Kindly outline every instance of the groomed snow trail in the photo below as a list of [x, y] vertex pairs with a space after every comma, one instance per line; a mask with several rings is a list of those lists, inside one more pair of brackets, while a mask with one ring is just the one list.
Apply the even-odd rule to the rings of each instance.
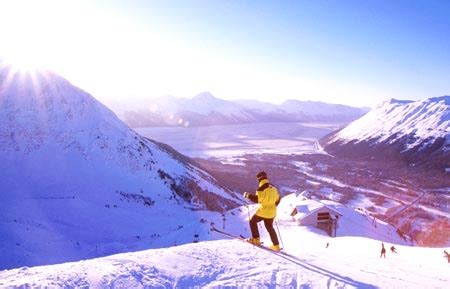
[[[79, 262], [29, 268], [21, 268], [0, 272], [0, 287], [10, 287], [31, 286], [111, 288], [184, 288], [196, 286], [203, 287], [251, 287], [274, 288], [444, 288], [448, 281], [449, 266], [442, 260], [438, 259], [438, 249], [429, 249], [406, 247], [400, 246], [400, 254], [395, 256], [388, 254], [388, 259], [382, 259], [375, 253], [368, 258], [355, 257], [349, 250], [337, 250], [331, 247], [342, 248], [343, 242], [333, 242], [329, 249], [313, 250], [309, 253], [303, 252], [300, 257], [288, 257], [264, 251], [237, 240], [220, 240], [184, 245], [175, 247], [114, 255], [107, 257]], [[416, 256], [426, 249], [432, 258], [414, 262]], [[349, 241], [348, 249], [356, 244]], [[410, 256], [404, 251], [417, 252]], [[376, 241], [368, 240], [370, 247]], [[362, 239], [354, 238], [357, 243], [361, 243]], [[342, 256], [348, 254], [348, 259]]]

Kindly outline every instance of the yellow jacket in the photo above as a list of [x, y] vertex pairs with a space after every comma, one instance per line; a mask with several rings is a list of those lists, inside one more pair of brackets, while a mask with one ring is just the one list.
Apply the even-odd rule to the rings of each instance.
[[264, 179], [259, 182], [259, 189], [255, 192], [258, 199], [259, 206], [256, 212], [256, 215], [263, 218], [276, 218], [276, 206], [279, 202], [280, 198], [279, 194], [276, 188], [269, 184], [269, 181], [266, 179]]

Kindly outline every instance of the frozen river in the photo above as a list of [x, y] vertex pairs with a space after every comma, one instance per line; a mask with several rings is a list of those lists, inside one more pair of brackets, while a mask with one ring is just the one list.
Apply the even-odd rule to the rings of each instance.
[[258, 124], [249, 124], [229, 125], [198, 127], [156, 127], [140, 128], [134, 129], [139, 133], [144, 136], [170, 145], [182, 153], [190, 157], [207, 158], [213, 157], [222, 158], [238, 157], [247, 154], [268, 154], [272, 153], [281, 154], [298, 154], [316, 152], [320, 149], [317, 144], [317, 140], [340, 127], [342, 125], [334, 124], [304, 123], [260, 123]]

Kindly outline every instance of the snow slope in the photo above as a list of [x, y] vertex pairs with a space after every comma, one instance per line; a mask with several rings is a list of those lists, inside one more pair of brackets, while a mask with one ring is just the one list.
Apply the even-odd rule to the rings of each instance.
[[[26, 267], [10, 270], [0, 271], [0, 286], [7, 287], [32, 286], [76, 287], [167, 288], [205, 287], [310, 288], [445, 288], [448, 283], [449, 267], [441, 248], [423, 248], [399, 245], [393, 236], [384, 236], [392, 240], [384, 243], [388, 251], [385, 258], [380, 258], [381, 241], [358, 235], [355, 230], [359, 212], [334, 204], [328, 203], [355, 223], [341, 223], [342, 232], [351, 232], [332, 239], [315, 228], [294, 226], [281, 209], [279, 227], [285, 251], [291, 255], [279, 255], [253, 247], [249, 244], [238, 240], [231, 240], [211, 231], [209, 237], [216, 241], [206, 241], [163, 249], [156, 249], [116, 255], [73, 263], [30, 268]], [[248, 210], [244, 207], [227, 212], [226, 230], [239, 234], [243, 229]], [[376, 219], [377, 227], [372, 231], [381, 233], [389, 231], [389, 227]], [[281, 201], [286, 208], [300, 196], [296, 195]], [[271, 243], [264, 230], [260, 228], [262, 239], [267, 245]], [[399, 254], [390, 253], [389, 248], [394, 243]]]
[[[204, 210], [220, 211], [235, 206], [240, 202], [240, 198], [221, 186], [209, 175], [195, 166], [191, 161], [168, 146], [143, 137], [127, 127], [108, 109], [87, 93], [73, 86], [66, 80], [50, 72], [21, 73], [8, 66], [0, 66], [0, 170], [2, 174], [0, 181], [0, 268], [57, 263], [101, 256], [113, 253], [159, 247], [191, 242], [194, 234], [201, 234], [203, 230], [200, 221]], [[188, 227], [193, 222], [200, 225]]]

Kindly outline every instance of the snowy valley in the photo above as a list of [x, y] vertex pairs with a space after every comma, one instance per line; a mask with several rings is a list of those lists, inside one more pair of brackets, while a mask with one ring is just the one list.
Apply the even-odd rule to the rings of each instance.
[[[150, 137], [154, 136], [170, 144], [183, 153], [194, 158], [196, 162], [223, 184], [232, 190], [241, 192], [254, 190], [254, 172], [264, 169], [272, 176], [271, 181], [285, 193], [306, 190], [311, 197], [334, 200], [350, 206], [366, 208], [376, 217], [394, 224], [400, 233], [414, 238], [418, 244], [425, 246], [450, 246], [450, 216], [449, 212], [450, 182], [448, 167], [450, 160], [448, 148], [449, 130], [449, 114], [448, 95], [416, 102], [391, 100], [383, 103], [345, 128], [336, 124], [310, 123], [273, 123], [187, 128], [142, 128], [137, 130], [142, 134]], [[345, 140], [337, 140], [339, 136], [352, 131], [352, 138]]]

